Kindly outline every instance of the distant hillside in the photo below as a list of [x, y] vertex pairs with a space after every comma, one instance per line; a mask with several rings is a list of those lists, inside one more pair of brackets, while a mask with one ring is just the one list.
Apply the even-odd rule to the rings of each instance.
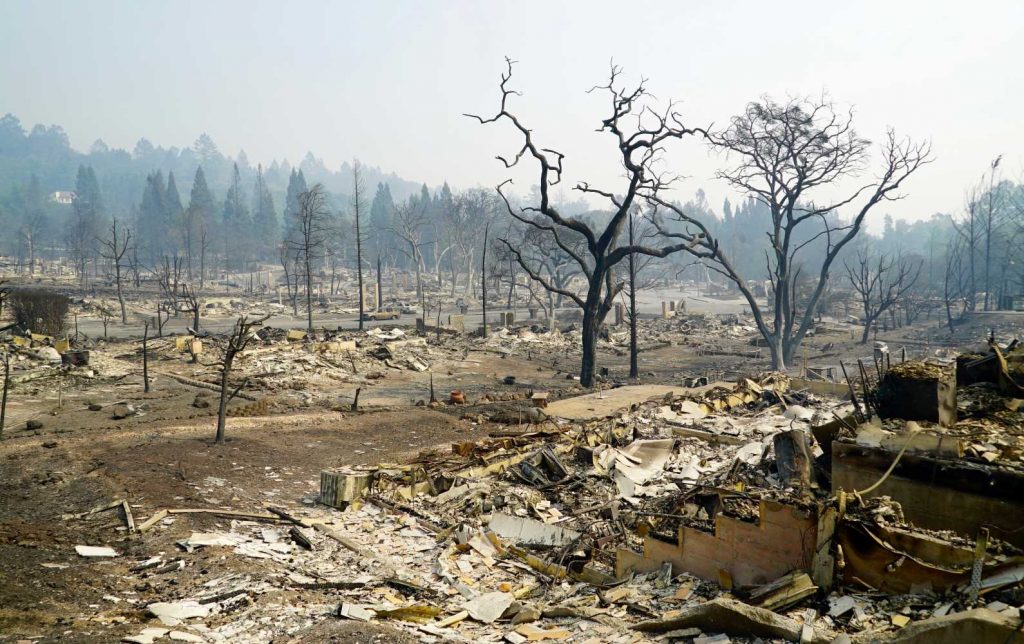
[[[58, 125], [36, 125], [28, 131], [16, 116], [8, 114], [0, 118], [0, 200], [14, 188], [25, 185], [34, 174], [46, 193], [73, 190], [78, 167], [83, 164], [93, 167], [108, 208], [114, 213], [127, 213], [140, 202], [147, 174], [157, 170], [174, 173], [181, 194], [188, 195], [198, 165], [202, 164], [210, 190], [221, 200], [228, 189], [233, 164], [237, 163], [245, 186], [251, 185], [255, 175], [257, 162], [249, 160], [244, 151], [233, 159], [222, 154], [210, 136], [203, 134], [188, 148], [154, 146], [148, 139], [140, 139], [132, 151], [108, 147], [102, 140], [97, 140], [86, 153], [71, 148], [66, 132]], [[351, 166], [347, 162], [333, 171], [310, 152], [298, 164], [310, 185], [322, 182], [338, 205], [343, 204], [351, 192]], [[371, 191], [380, 182], [389, 184], [393, 196], [399, 200], [418, 193], [422, 185], [374, 167], [362, 166], [364, 182]], [[289, 175], [293, 167], [287, 160], [264, 162], [266, 181], [277, 205], [283, 204]]]

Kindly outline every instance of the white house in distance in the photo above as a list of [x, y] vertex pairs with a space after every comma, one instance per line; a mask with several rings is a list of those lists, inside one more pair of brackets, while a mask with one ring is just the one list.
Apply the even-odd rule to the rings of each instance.
[[59, 204], [69, 205], [72, 204], [76, 196], [76, 193], [72, 191], [55, 191], [50, 196], [50, 200]]

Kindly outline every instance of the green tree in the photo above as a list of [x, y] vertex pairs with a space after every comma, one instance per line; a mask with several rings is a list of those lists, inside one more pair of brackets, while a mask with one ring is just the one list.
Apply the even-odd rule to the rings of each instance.
[[253, 224], [255, 240], [255, 251], [258, 258], [263, 259], [271, 257], [280, 240], [280, 226], [278, 222], [272, 195], [265, 179], [262, 165], [258, 165], [253, 192]]
[[167, 229], [168, 235], [165, 241], [165, 250], [171, 250], [174, 255], [178, 255], [183, 244], [179, 245], [178, 240], [183, 239], [184, 215], [183, 207], [173, 171], [169, 171], [168, 176], [165, 195], [165, 202]]
[[199, 256], [200, 289], [205, 277], [206, 255], [209, 243], [212, 238], [212, 226], [214, 219], [215, 205], [212, 194], [208, 187], [203, 167], [199, 166], [196, 171], [190, 195], [190, 199], [187, 217], [187, 229], [186, 252], [188, 259], [188, 269], [191, 276], [193, 260], [198, 253]]
[[369, 234], [371, 251], [378, 258], [389, 254], [390, 250], [394, 248], [394, 236], [392, 232], [395, 222], [395, 206], [388, 184], [378, 183], [377, 190], [371, 204], [369, 216]]
[[166, 187], [161, 171], [156, 171], [148, 175], [139, 208], [136, 228], [139, 232], [138, 239], [138, 247], [144, 260], [154, 267], [164, 248], [164, 241], [168, 231], [167, 222]]
[[248, 256], [251, 227], [250, 216], [242, 195], [242, 186], [238, 165], [234, 163], [231, 183], [225, 199], [223, 214], [223, 234], [225, 267], [228, 271], [234, 268], [240, 268]]

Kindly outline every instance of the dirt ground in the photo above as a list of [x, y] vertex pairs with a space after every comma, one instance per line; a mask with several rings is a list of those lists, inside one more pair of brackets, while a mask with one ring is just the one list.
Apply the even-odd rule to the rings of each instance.
[[[143, 608], [157, 597], [186, 596], [209, 579], [243, 571], [259, 578], [259, 562], [196, 551], [188, 554], [188, 566], [171, 574], [128, 571], [133, 564], [157, 554], [181, 555], [175, 543], [196, 531], [213, 531], [229, 522], [209, 515], [176, 515], [168, 529], [129, 536], [117, 509], [80, 519], [64, 519], [61, 515], [84, 512], [117, 499], [126, 499], [139, 523], [161, 508], [224, 508], [261, 513], [267, 505], [315, 503], [321, 470], [338, 466], [402, 461], [423, 449], [485, 436], [497, 426], [476, 422], [472, 408], [434, 409], [414, 405], [414, 400], [428, 398], [427, 374], [397, 371], [366, 392], [366, 400], [383, 406], [357, 413], [321, 407], [283, 409], [266, 416], [229, 418], [226, 444], [213, 445], [214, 407], [193, 407], [198, 390], [158, 375], [161, 370], [183, 368], [184, 360], [155, 364], [157, 375], [152, 392], [143, 394], [134, 352], [118, 353], [124, 373], [116, 377], [98, 373], [94, 381], [68, 380], [55, 391], [53, 382], [24, 387], [12, 401], [7, 439], [0, 443], [0, 641], [82, 642], [115, 641], [154, 621]], [[525, 391], [533, 387], [572, 389], [576, 357], [569, 355], [506, 356], [481, 350], [434, 369], [439, 398], [459, 387], [476, 397], [491, 391]], [[330, 617], [338, 602], [329, 590], [274, 590], [258, 600], [324, 608], [306, 629], [275, 637], [278, 642], [413, 642], [417, 639], [390, 627], [342, 621]], [[757, 371], [767, 363], [736, 355], [697, 356], [681, 346], [666, 346], [641, 353], [642, 383], [677, 384], [679, 377], [710, 371]], [[847, 339], [808, 341], [810, 359], [829, 349], [833, 355], [869, 355], [870, 350]], [[122, 554], [114, 559], [86, 559], [75, 554], [74, 545], [111, 546]], [[620, 353], [605, 353], [601, 359], [610, 380], [624, 378], [628, 360]], [[120, 420], [112, 419], [112, 404], [129, 400], [140, 413]], [[39, 419], [44, 426], [36, 431], [23, 430], [26, 419]], [[505, 375], [516, 375], [518, 386], [501, 388]], [[921, 344], [918, 328], [899, 337]]]

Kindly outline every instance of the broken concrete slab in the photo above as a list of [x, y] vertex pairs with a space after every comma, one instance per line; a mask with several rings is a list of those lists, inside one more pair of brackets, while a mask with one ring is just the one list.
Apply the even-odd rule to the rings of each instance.
[[549, 403], [546, 409], [547, 415], [574, 420], [588, 420], [613, 415], [616, 411], [627, 408], [634, 404], [641, 403], [653, 398], [663, 397], [671, 393], [686, 393], [686, 388], [658, 385], [638, 385], [621, 387], [564, 399]]
[[[663, 633], [693, 627], [699, 628], [706, 633], [721, 633], [736, 636], [782, 639], [793, 642], [800, 641], [804, 625], [799, 622], [767, 610], [747, 605], [734, 599], [720, 597], [700, 605], [684, 608], [679, 615], [670, 619], [641, 622], [631, 627], [635, 630], [648, 633]], [[829, 640], [815, 633], [811, 642], [825, 642]]]
[[1018, 641], [1024, 637], [1020, 632], [1021, 620], [982, 607], [962, 612], [913, 622], [898, 631], [887, 636], [876, 633], [853, 637], [854, 642], [882, 641], [903, 644], [961, 644], [969, 642], [974, 643], [1002, 643]]

